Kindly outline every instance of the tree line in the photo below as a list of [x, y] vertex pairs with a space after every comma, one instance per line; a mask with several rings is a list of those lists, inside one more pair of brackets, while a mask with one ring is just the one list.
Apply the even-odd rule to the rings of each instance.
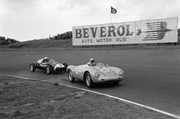
[[16, 40], [11, 38], [5, 38], [4, 36], [0, 36], [0, 45], [7, 45], [12, 44], [18, 42], [20, 42]]
[[[67, 32], [55, 35], [56, 36], [50, 37], [49, 38], [49, 39], [54, 40], [63, 40], [72, 39], [72, 31], [67, 31]], [[19, 42], [19, 41], [16, 40], [11, 38], [5, 38], [4, 36], [0, 36], [0, 45], [7, 45]], [[180, 28], [176, 31], [178, 32], [178, 36], [180, 36]], [[40, 38], [39, 40], [41, 40]]]
[[72, 31], [67, 31], [67, 32], [55, 35], [55, 36], [49, 38], [49, 39], [58, 40], [62, 40], [71, 39], [72, 37]]

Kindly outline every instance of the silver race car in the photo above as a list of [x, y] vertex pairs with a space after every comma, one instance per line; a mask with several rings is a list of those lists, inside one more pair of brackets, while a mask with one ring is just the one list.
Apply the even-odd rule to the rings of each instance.
[[45, 61], [47, 62], [37, 62], [39, 61], [31, 63], [29, 66], [30, 71], [33, 72], [37, 69], [44, 70], [45, 70], [46, 74], [48, 74], [48, 75], [54, 72], [66, 72], [67, 67], [68, 67], [67, 63], [62, 63], [64, 64], [59, 63], [52, 59], [49, 60]]
[[117, 84], [121, 81], [123, 80], [124, 72], [123, 70], [117, 67], [114, 67], [106, 65], [102, 63], [97, 63], [95, 66], [91, 66], [87, 64], [77, 66], [71, 65], [70, 64], [67, 68], [68, 76], [68, 78], [70, 82], [75, 82], [75, 79], [79, 79], [85, 81], [87, 86], [87, 87], [92, 88], [95, 83], [112, 82], [115, 84]]

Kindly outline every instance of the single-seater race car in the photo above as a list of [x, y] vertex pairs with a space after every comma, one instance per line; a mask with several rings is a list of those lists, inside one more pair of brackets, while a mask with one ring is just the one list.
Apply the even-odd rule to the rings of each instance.
[[50, 59], [46, 59], [46, 61], [44, 62], [40, 62], [41, 59], [36, 62], [31, 63], [29, 66], [30, 71], [33, 72], [37, 69], [44, 70], [45, 70], [46, 74], [48, 75], [54, 72], [66, 72], [67, 67], [68, 67], [67, 63], [62, 63], [64, 64], [59, 63], [52, 59], [48, 60]]
[[112, 82], [115, 84], [117, 84], [121, 81], [123, 80], [124, 72], [123, 70], [117, 67], [114, 67], [106, 65], [102, 63], [98, 63], [94, 66], [93, 66], [86, 64], [77, 66], [71, 65], [70, 64], [67, 68], [68, 76], [68, 78], [70, 82], [75, 82], [75, 79], [79, 79], [85, 81], [87, 86], [87, 87], [92, 88], [95, 83]]

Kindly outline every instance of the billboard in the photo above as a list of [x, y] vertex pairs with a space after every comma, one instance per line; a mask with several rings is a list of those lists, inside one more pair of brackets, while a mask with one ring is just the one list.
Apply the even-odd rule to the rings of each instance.
[[162, 43], [177, 42], [177, 34], [178, 22], [178, 18], [167, 18], [163, 19], [145, 20], [139, 21], [123, 22], [117, 23], [101, 24], [97, 25], [77, 26], [73, 27], [73, 46], [95, 45], [105, 45], [126, 44], [132, 44], [153, 43]]

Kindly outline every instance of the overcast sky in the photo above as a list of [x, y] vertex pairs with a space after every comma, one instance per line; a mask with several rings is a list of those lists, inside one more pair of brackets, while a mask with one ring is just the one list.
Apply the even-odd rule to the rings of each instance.
[[[140, 20], [149, 19], [166, 18], [173, 17], [177, 17], [180, 19], [180, 0], [0, 0], [0, 36], [4, 36], [9, 38], [13, 38], [20, 41], [24, 41], [29, 40], [49, 37], [49, 35], [53, 36], [59, 33], [63, 33], [72, 30], [72, 26], [87, 25], [108, 23], [110, 22], [110, 5], [117, 9], [117, 14], [112, 15], [112, 22], [120, 22]], [[180, 20], [179, 21], [179, 26], [180, 28]]]

